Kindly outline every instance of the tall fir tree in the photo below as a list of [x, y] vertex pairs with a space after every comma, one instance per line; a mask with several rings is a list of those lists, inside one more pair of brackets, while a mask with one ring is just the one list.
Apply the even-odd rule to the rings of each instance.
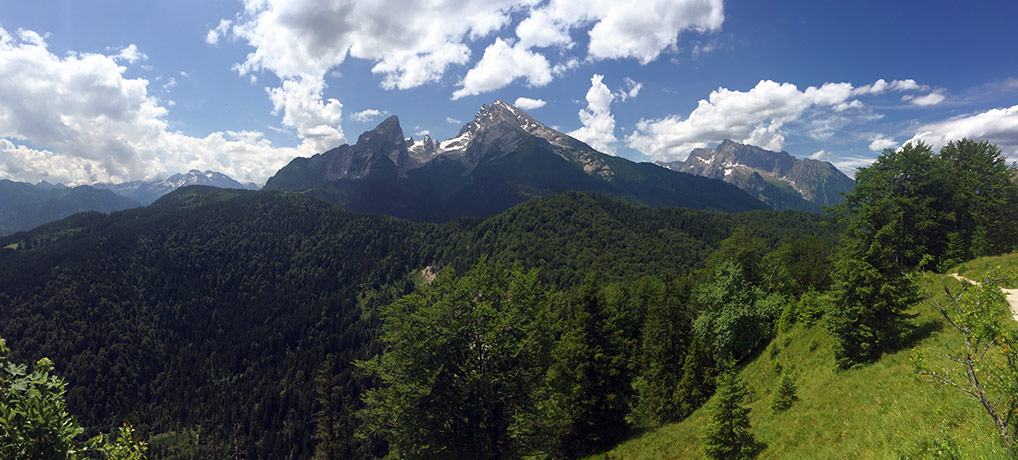
[[733, 370], [719, 376], [716, 400], [708, 413], [708, 420], [703, 429], [703, 449], [707, 458], [715, 460], [740, 460], [753, 458], [765, 447], [756, 440], [752, 433], [749, 418], [750, 409], [742, 405], [747, 395], [747, 390]]
[[567, 305], [563, 324], [564, 330], [554, 352], [555, 363], [550, 373], [550, 379], [559, 399], [557, 406], [563, 413], [563, 423], [554, 457], [573, 458], [611, 446], [623, 436], [628, 428], [626, 418], [632, 397], [631, 375], [623, 340], [611, 318], [619, 317], [609, 310], [595, 282], [589, 276], [575, 296]]
[[686, 417], [702, 405], [715, 392], [717, 371], [713, 353], [705, 339], [698, 335], [694, 335], [691, 343], [686, 352], [681, 372], [681, 377], [673, 395], [674, 404], [678, 412], [677, 418], [681, 419]]
[[[661, 295], [659, 301], [650, 303], [641, 333], [642, 342], [639, 363], [639, 375], [634, 383], [637, 394], [637, 403], [634, 411], [640, 421], [653, 424], [675, 421], [681, 417], [678, 402], [674, 395], [680, 381], [686, 353], [692, 335], [690, 319], [688, 313], [689, 289], [687, 283], [681, 283], [672, 287], [673, 295], [667, 296]], [[659, 289], [665, 290], [662, 282]]]

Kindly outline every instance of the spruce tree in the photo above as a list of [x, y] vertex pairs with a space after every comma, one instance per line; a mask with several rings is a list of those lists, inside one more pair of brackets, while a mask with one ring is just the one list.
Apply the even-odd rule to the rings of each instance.
[[713, 352], [702, 337], [695, 334], [693, 340], [687, 351], [681, 373], [679, 384], [674, 393], [675, 406], [678, 411], [678, 419], [684, 418], [701, 406], [714, 392], [716, 371]]
[[780, 382], [771, 405], [772, 409], [778, 412], [786, 410], [799, 398], [796, 396], [797, 387], [793, 378], [789, 372], [783, 372], [781, 376]]
[[764, 446], [755, 439], [752, 433], [748, 415], [750, 410], [742, 404], [747, 395], [747, 391], [734, 371], [729, 371], [718, 378], [718, 387], [716, 400], [709, 412], [707, 425], [703, 428], [703, 448], [707, 458], [718, 460], [737, 460], [754, 458]]

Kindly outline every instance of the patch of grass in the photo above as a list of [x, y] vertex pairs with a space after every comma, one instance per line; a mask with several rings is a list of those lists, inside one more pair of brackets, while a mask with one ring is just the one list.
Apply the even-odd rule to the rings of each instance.
[[9, 249], [14, 250], [18, 249], [19, 245], [19, 243], [15, 242], [4, 247], [4, 249]]
[[[888, 354], [875, 363], [845, 371], [836, 371], [832, 348], [834, 341], [821, 325], [807, 327], [800, 323], [778, 336], [763, 353], [743, 367], [740, 375], [750, 391], [751, 424], [757, 439], [768, 445], [758, 459], [878, 459], [911, 458], [926, 451], [934, 441], [955, 447], [964, 459], [999, 459], [1007, 457], [991, 421], [978, 404], [968, 400], [956, 390], [917, 380], [909, 360], [909, 349]], [[706, 409], [702, 408], [683, 421], [652, 429], [595, 458], [654, 459], [703, 459], [700, 436], [706, 420]], [[940, 351], [946, 343], [957, 343], [959, 336], [951, 327], [941, 327], [939, 315], [924, 303], [914, 307], [915, 323], [924, 326], [914, 345]], [[781, 376], [771, 359], [794, 365], [798, 400], [786, 411], [776, 413], [769, 409]], [[961, 284], [946, 275], [934, 275], [935, 286], [945, 283], [953, 288]], [[772, 358], [770, 348], [779, 348]], [[939, 358], [931, 353], [928, 360]]]
[[[955, 272], [967, 278], [978, 281], [982, 281], [990, 270], [997, 267], [1006, 270], [1018, 270], [1018, 253], [1008, 254], [981, 258], [962, 263], [950, 270], [949, 273]], [[1009, 285], [1003, 287], [1010, 288], [1018, 288], [1018, 285]]]

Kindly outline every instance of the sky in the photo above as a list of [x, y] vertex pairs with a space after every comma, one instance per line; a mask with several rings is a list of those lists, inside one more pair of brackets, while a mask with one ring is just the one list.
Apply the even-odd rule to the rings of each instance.
[[638, 161], [683, 161], [693, 148], [711, 147], [727, 139], [831, 162], [848, 174], [873, 162], [880, 152], [916, 140], [938, 147], [959, 137], [990, 140], [1012, 161], [1018, 156], [1018, 1], [858, 1], [854, 2], [679, 0], [314, 0], [40, 1], [0, 0], [0, 178], [22, 181], [79, 184], [159, 179], [192, 169], [220, 171], [239, 180], [261, 183], [296, 156], [309, 156], [349, 142], [390, 115], [398, 115], [406, 137], [454, 138], [481, 106], [500, 99], [516, 105], [544, 123], [606, 152]]

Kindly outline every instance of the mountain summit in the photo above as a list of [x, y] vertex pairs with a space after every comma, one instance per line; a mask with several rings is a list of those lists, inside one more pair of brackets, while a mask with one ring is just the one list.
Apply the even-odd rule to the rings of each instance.
[[832, 206], [844, 200], [842, 194], [852, 192], [854, 181], [828, 162], [808, 158], [797, 159], [786, 152], [775, 152], [725, 139], [717, 148], [699, 148], [692, 151], [685, 161], [657, 164], [673, 170], [721, 180], [735, 185], [776, 209], [795, 209], [816, 212], [823, 206]]
[[205, 171], [191, 170], [189, 172], [175, 174], [163, 180], [141, 181], [133, 181], [116, 184], [106, 183], [92, 184], [93, 188], [109, 190], [116, 194], [133, 200], [143, 205], [149, 205], [165, 194], [184, 186], [193, 185], [203, 185], [229, 189], [242, 189], [255, 190], [259, 187], [253, 183], [243, 184], [222, 173], [209, 170]]
[[354, 145], [344, 145], [309, 158], [296, 158], [269, 179], [264, 189], [299, 191], [331, 201], [356, 212], [381, 213], [417, 220], [442, 221], [464, 216], [481, 216], [496, 213], [528, 199], [567, 190], [595, 192], [653, 206], [679, 206], [732, 212], [765, 208], [764, 204], [729, 184], [672, 171], [647, 163], [637, 163], [598, 152], [583, 142], [550, 128], [505, 101], [498, 100], [489, 105], [483, 105], [472, 120], [464, 125], [456, 137], [440, 142], [427, 136], [417, 140], [404, 136], [396, 116], [389, 117], [373, 129], [362, 134]]

